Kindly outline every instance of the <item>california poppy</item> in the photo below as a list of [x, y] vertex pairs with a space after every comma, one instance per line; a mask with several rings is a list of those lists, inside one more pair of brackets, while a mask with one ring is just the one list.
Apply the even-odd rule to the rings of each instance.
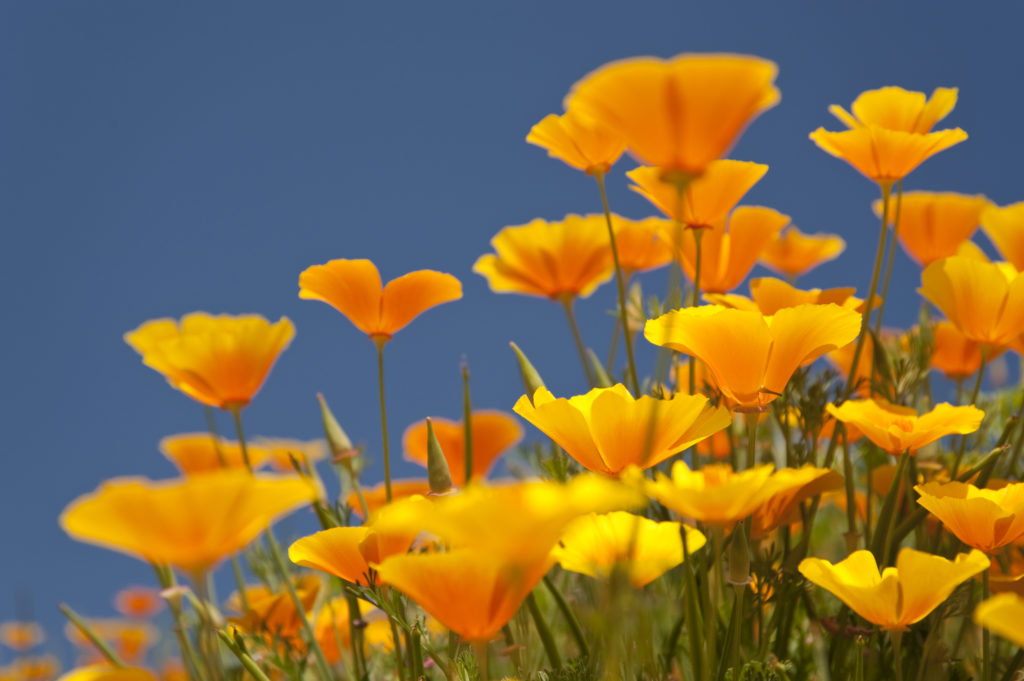
[[1024, 619], [1024, 598], [1016, 594], [1010, 593], [1004, 593], [993, 597], [979, 604], [974, 612], [973, 618], [976, 623], [983, 627], [992, 631], [1019, 646], [1024, 647], [1024, 629], [1019, 625]]
[[164, 437], [159, 444], [159, 449], [183, 474], [192, 475], [230, 468], [245, 469], [249, 466], [256, 468], [262, 465], [268, 455], [267, 451], [261, 447], [250, 444], [246, 447], [247, 463], [239, 442], [219, 437], [215, 440], [209, 433], [188, 433]]
[[[941, 371], [948, 377], [955, 380], [961, 380], [974, 374], [980, 369], [982, 357], [981, 345], [967, 337], [952, 323], [947, 320], [938, 321], [932, 328], [933, 349], [930, 361], [931, 368]], [[990, 353], [989, 358], [994, 356]]]
[[945, 526], [965, 544], [991, 555], [1004, 546], [1024, 536], [1024, 483], [1012, 483], [997, 489], [980, 489], [970, 484], [956, 481], [944, 482], [931, 482], [916, 486], [915, 490], [919, 494], [918, 503], [935, 515]]
[[842, 288], [801, 290], [781, 280], [769, 277], [751, 279], [749, 286], [751, 294], [749, 298], [736, 294], [710, 293], [704, 296], [709, 302], [731, 308], [746, 310], [757, 311], [764, 315], [773, 315], [781, 309], [806, 304], [826, 304], [831, 303], [860, 312], [863, 312], [864, 301], [854, 297], [855, 288]]
[[[920, 265], [925, 266], [937, 260], [957, 254], [959, 246], [971, 237], [979, 225], [981, 217], [986, 208], [991, 205], [987, 198], [981, 195], [967, 195], [950, 192], [930, 192], [917, 191], [903, 193], [901, 198], [898, 231], [898, 239], [909, 256]], [[881, 218], [883, 208], [880, 199], [871, 204], [877, 216]]]
[[541, 147], [548, 151], [549, 156], [561, 160], [572, 167], [582, 170], [589, 174], [605, 174], [625, 150], [625, 142], [620, 136], [607, 128], [578, 115], [571, 109], [560, 115], [550, 114], [532, 127], [526, 138], [527, 142]]
[[160, 611], [164, 605], [164, 601], [161, 597], [159, 591], [153, 588], [144, 586], [131, 586], [120, 590], [115, 596], [115, 607], [118, 612], [127, 617], [134, 618], [148, 619]]
[[294, 472], [295, 468], [292, 462], [293, 458], [301, 466], [306, 466], [325, 459], [327, 455], [327, 446], [324, 440], [319, 439], [306, 441], [280, 438], [254, 437], [251, 446], [266, 451], [267, 461], [272, 468], [279, 472]]
[[724, 159], [710, 162], [702, 174], [687, 183], [682, 195], [681, 214], [677, 215], [679, 199], [678, 190], [674, 184], [664, 181], [660, 168], [640, 167], [626, 173], [627, 177], [635, 183], [629, 187], [648, 200], [670, 218], [677, 219], [687, 227], [695, 229], [710, 228], [726, 217], [748, 191], [764, 176], [768, 169], [767, 165], [749, 162]]
[[838, 257], [845, 249], [845, 241], [837, 235], [821, 233], [805, 234], [791, 224], [773, 238], [762, 251], [759, 262], [769, 269], [794, 279], [822, 264]]
[[985, 232], [1003, 257], [1019, 270], [1024, 270], [1024, 201], [1005, 206], [990, 206], [981, 214], [981, 224]]
[[[496, 410], [477, 410], [471, 414], [471, 425], [473, 478], [484, 478], [494, 462], [505, 452], [516, 445], [523, 436], [522, 428], [512, 415]], [[432, 428], [447, 462], [452, 481], [458, 487], [466, 481], [465, 458], [465, 428], [463, 423], [435, 417], [431, 419]], [[403, 437], [403, 447], [407, 459], [426, 466], [428, 457], [427, 444], [427, 424], [423, 421], [408, 426]]]
[[643, 272], [665, 266], [672, 261], [672, 246], [668, 237], [669, 231], [669, 221], [662, 218], [652, 217], [640, 220], [630, 220], [612, 213], [612, 219], [620, 265], [627, 280], [635, 272]]
[[826, 406], [827, 411], [839, 421], [852, 424], [873, 443], [890, 454], [898, 455], [905, 451], [914, 451], [943, 437], [954, 433], [964, 435], [976, 431], [980, 425], [985, 412], [973, 406], [953, 406], [947, 403], [938, 404], [929, 412], [919, 415], [915, 409], [892, 404], [882, 399], [861, 399], [844, 401], [838, 408], [833, 403]]

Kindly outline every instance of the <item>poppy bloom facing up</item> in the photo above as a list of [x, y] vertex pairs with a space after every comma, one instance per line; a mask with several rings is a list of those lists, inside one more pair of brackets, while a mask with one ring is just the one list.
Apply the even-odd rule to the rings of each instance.
[[106, 482], [95, 492], [79, 497], [66, 508], [60, 518], [61, 527], [73, 538], [119, 551], [159, 565], [172, 565], [191, 572], [203, 570], [244, 547], [278, 517], [316, 499], [317, 489], [313, 483], [295, 476], [252, 475], [243, 470], [226, 470], [185, 478], [155, 482], [140, 478], [121, 478]]
[[225, 409], [245, 406], [259, 390], [279, 354], [287, 347], [294, 335], [294, 328], [290, 320], [284, 316], [275, 324], [258, 315], [231, 316], [227, 315], [213, 316], [201, 311], [184, 316], [179, 322], [172, 319], [153, 320], [124, 335], [124, 340], [142, 356], [143, 363], [161, 373], [171, 385], [201, 403]]
[[805, 234], [792, 225], [777, 234], [762, 251], [759, 263], [766, 267], [788, 277], [795, 279], [821, 264], [837, 258], [845, 249], [845, 241], [837, 235], [821, 233]]
[[932, 263], [924, 269], [919, 293], [937, 307], [967, 338], [992, 348], [1004, 348], [1013, 343], [1024, 330], [1024, 276], [1008, 263], [990, 263], [963, 256], [953, 256]]
[[829, 351], [852, 342], [860, 332], [861, 314], [830, 303], [826, 305], [801, 305], [780, 310], [772, 316], [714, 305], [672, 311], [646, 323], [643, 335], [653, 344], [673, 349], [698, 358], [706, 364], [725, 397], [740, 411], [761, 411], [783, 391], [788, 380], [797, 369]]
[[631, 220], [612, 214], [613, 225], [620, 264], [624, 277], [628, 279], [633, 273], [647, 271], [665, 266], [672, 261], [672, 247], [668, 238], [670, 222], [662, 218], [653, 217], [640, 220]]
[[976, 431], [980, 425], [985, 412], [973, 406], [953, 406], [947, 403], [938, 404], [930, 412], [920, 415], [912, 408], [891, 404], [881, 399], [864, 399], [860, 400], [848, 400], [838, 407], [831, 403], [826, 406], [827, 411], [839, 421], [852, 424], [873, 443], [890, 454], [898, 455], [905, 451], [914, 451], [947, 435], [954, 434], [965, 435]]
[[800, 290], [781, 280], [770, 277], [752, 279], [749, 284], [751, 293], [750, 298], [735, 294], [722, 294], [712, 293], [704, 296], [709, 302], [731, 308], [756, 311], [764, 315], [773, 315], [781, 309], [806, 304], [826, 304], [831, 303], [860, 312], [863, 311], [864, 301], [854, 297], [855, 288], [844, 288]]
[[978, 605], [973, 616], [975, 623], [1003, 637], [1017, 645], [1024, 647], [1024, 629], [1020, 626], [1024, 618], [1024, 599], [1015, 593], [1003, 593], [986, 600]]
[[840, 488], [843, 482], [842, 478], [835, 470], [806, 466], [798, 469], [787, 468], [781, 469], [774, 474], [776, 479], [773, 484], [782, 489], [770, 495], [753, 514], [751, 528], [751, 536], [755, 538], [764, 536], [779, 526], [800, 522], [799, 504], [805, 500], [826, 492]]
[[938, 518], [955, 535], [967, 545], [992, 555], [1000, 548], [1024, 536], [1024, 483], [1011, 483], [999, 489], [980, 489], [970, 484], [954, 481], [945, 483], [931, 482], [914, 487], [919, 494], [918, 503]]
[[1003, 258], [1013, 264], [1016, 269], [1024, 271], [1024, 201], [1003, 207], [992, 205], [981, 214], [981, 223], [984, 230]]
[[750, 121], [762, 112], [778, 103], [780, 96], [774, 82], [778, 68], [773, 62], [750, 56], [726, 54], [683, 54], [669, 60], [653, 58], [635, 58], [610, 63], [592, 72], [576, 83], [566, 99], [566, 109], [574, 109], [615, 131], [623, 137], [631, 153], [642, 162], [670, 172], [699, 175], [709, 163], [725, 155]]
[[768, 165], [724, 159], [711, 162], [700, 176], [687, 183], [682, 196], [682, 214], [678, 216], [678, 190], [675, 184], [663, 180], [661, 169], [652, 167], [639, 167], [626, 173], [627, 177], [635, 183], [629, 187], [648, 200], [670, 218], [677, 219], [687, 227], [695, 229], [710, 228], [726, 217], [742, 198], [768, 171]]
[[278, 438], [257, 437], [252, 440], [252, 447], [257, 447], [265, 452], [270, 467], [279, 472], [294, 472], [295, 468], [292, 462], [293, 457], [301, 466], [310, 465], [327, 457], [327, 445], [325, 441], [320, 439], [307, 441]]
[[621, 137], [605, 127], [577, 115], [572, 109], [562, 115], [550, 114], [532, 127], [526, 138], [527, 142], [541, 147], [548, 151], [549, 156], [561, 160], [570, 166], [590, 174], [605, 174], [625, 150], [625, 143]]
[[29, 650], [45, 641], [45, 633], [42, 627], [36, 622], [10, 621], [0, 623], [0, 642], [12, 650], [20, 653]]
[[[506, 451], [517, 444], [523, 436], [522, 428], [512, 415], [496, 410], [478, 410], [471, 413], [471, 425], [473, 478], [484, 478], [494, 462]], [[457, 486], [462, 486], [466, 480], [465, 461], [465, 428], [463, 423], [435, 417], [431, 419], [432, 428], [447, 462], [452, 481]], [[403, 446], [406, 458], [427, 467], [428, 458], [426, 421], [421, 421], [408, 427], [403, 437]]]
[[696, 529], [676, 522], [659, 522], [626, 512], [615, 512], [606, 514], [590, 514], [580, 517], [569, 525], [552, 554], [564, 569], [594, 577], [608, 578], [616, 568], [624, 571], [633, 587], [641, 588], [656, 579], [668, 570], [683, 562], [684, 554], [681, 532], [685, 531], [687, 553], [691, 554], [705, 545], [706, 537]]
[[[239, 442], [220, 438], [215, 441], [209, 433], [189, 433], [165, 437], [159, 442], [159, 449], [185, 475], [201, 474], [226, 468], [246, 469], [246, 464]], [[263, 448], [249, 444], [246, 449], [249, 464], [254, 468], [260, 467], [269, 454]]]
[[728, 426], [733, 418], [727, 409], [711, 406], [707, 398], [676, 393], [671, 399], [662, 400], [645, 395], [635, 399], [621, 383], [609, 388], [596, 388], [583, 395], [556, 399], [546, 388], [540, 387], [531, 399], [524, 394], [517, 402], [513, 410], [557, 442], [569, 455], [590, 471], [617, 476], [629, 466], [651, 467]]
[[555, 300], [588, 296], [596, 287], [610, 278], [615, 271], [604, 216], [595, 214], [583, 216], [569, 214], [562, 222], [549, 222], [539, 219], [523, 225], [505, 227], [490, 241], [496, 253], [483, 255], [474, 264], [473, 271], [485, 277], [493, 291], [501, 293], [515, 293], [545, 297]]
[[[950, 192], [941, 193], [917, 191], [902, 193], [898, 231], [899, 241], [909, 256], [920, 265], [925, 266], [937, 260], [957, 254], [959, 246], [971, 237], [979, 225], [981, 217], [986, 208], [991, 205], [987, 198], [981, 195], [967, 195]], [[883, 209], [881, 201], [876, 200], [871, 206], [880, 219]]]
[[369, 260], [334, 259], [325, 264], [310, 266], [299, 275], [299, 298], [324, 301], [339, 311], [361, 331], [374, 339], [388, 340], [424, 311], [440, 304], [460, 299], [462, 295], [461, 283], [452, 275], [431, 270], [418, 270], [401, 276], [383, 285], [377, 267]]
[[904, 547], [898, 554], [895, 567], [887, 567], [880, 573], [873, 554], [866, 550], [856, 551], [843, 561], [835, 564], [816, 558], [805, 558], [797, 568], [809, 581], [827, 590], [865, 619], [887, 630], [904, 631], [911, 624], [921, 620], [945, 600], [959, 584], [988, 568], [991, 562], [982, 552], [975, 550], [957, 555], [953, 561], [938, 556]]

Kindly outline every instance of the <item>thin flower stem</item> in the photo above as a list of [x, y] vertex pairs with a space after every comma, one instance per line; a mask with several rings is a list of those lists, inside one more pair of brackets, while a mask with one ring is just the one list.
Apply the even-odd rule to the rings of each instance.
[[586, 352], [585, 347], [575, 317], [573, 309], [574, 298], [570, 294], [560, 297], [574, 341], [589, 387], [596, 387], [597, 383], [592, 371]]
[[[693, 232], [695, 244], [695, 259], [694, 286], [691, 304], [692, 307], [698, 307], [700, 299], [700, 281], [702, 265], [702, 242], [704, 233], [704, 229], [694, 229]], [[689, 363], [689, 394], [696, 395], [696, 366], [697, 358], [691, 355]]]
[[882, 326], [884, 309], [888, 298], [889, 285], [892, 272], [895, 252], [897, 248], [897, 239], [900, 227], [903, 186], [902, 178], [896, 182], [896, 202], [892, 236], [887, 255], [880, 302], [874, 329], [876, 337], [880, 334]]
[[66, 604], [60, 603], [59, 608], [68, 619], [97, 649], [110, 664], [118, 668], [125, 668], [127, 665], [117, 654], [92, 628], [82, 617]]
[[594, 174], [600, 191], [605, 218], [608, 230], [609, 240], [614, 262], [620, 319], [624, 332], [624, 341], [627, 358], [631, 389], [634, 395], [639, 397], [639, 385], [632, 342], [629, 331], [626, 303], [626, 294], [625, 281], [619, 259], [618, 251], [607, 196], [603, 171]]
[[747, 445], [747, 469], [753, 469], [756, 461], [756, 438], [759, 413], [755, 412], [749, 412], [744, 415], [746, 423], [748, 440]]
[[393, 644], [393, 652], [395, 657], [396, 665], [400, 681], [406, 681], [406, 673], [402, 650], [401, 640], [396, 623], [393, 619], [389, 617], [389, 621]]
[[858, 366], [869, 327], [869, 323], [885, 251], [891, 184], [882, 183], [881, 187], [883, 207], [880, 234], [872, 276], [863, 314], [861, 327], [843, 394], [844, 399], [851, 395], [855, 386]]
[[[981, 359], [974, 387], [972, 393], [970, 404], [975, 405], [979, 395], [985, 370], [987, 365], [987, 361], [988, 351], [984, 346], [981, 351]], [[960, 466], [965, 453], [968, 436], [965, 433], [960, 440], [960, 445], [957, 452], [952, 469], [951, 476], [955, 478]]]
[[473, 640], [472, 646], [479, 670], [479, 675], [480, 681], [490, 681], [489, 666], [489, 659], [488, 642], [485, 640]]
[[895, 675], [895, 681], [903, 681], [902, 657], [901, 642], [903, 632], [899, 630], [888, 630], [892, 644], [893, 652], [893, 664]]
[[230, 407], [239, 441], [239, 446], [242, 454], [244, 465], [251, 474], [253, 471], [249, 456], [247, 444], [245, 437], [241, 419], [241, 406], [236, 404]]
[[[166, 599], [174, 621], [174, 631], [179, 644], [179, 648], [182, 658], [185, 662], [185, 667], [190, 679], [197, 681], [204, 681], [204, 677], [201, 673], [198, 655], [188, 635], [188, 631], [185, 625], [179, 596], [173, 596]], [[154, 570], [162, 589], [167, 590], [176, 586], [174, 574], [170, 567], [153, 565]]]
[[548, 590], [551, 594], [555, 601], [557, 606], [565, 619], [576, 642], [581, 656], [589, 656], [590, 652], [588, 643], [577, 618], [558, 588], [550, 578], [549, 576], [545, 575], [543, 581]]
[[227, 464], [220, 443], [219, 433], [217, 427], [215, 414], [213, 408], [207, 405], [203, 405], [204, 414], [208, 430], [210, 434], [215, 453], [221, 468], [226, 468]]
[[[351, 634], [351, 644], [353, 656], [353, 663], [356, 679], [361, 680], [367, 677], [367, 673], [364, 644], [364, 629], [360, 622], [361, 616], [359, 601], [358, 597], [346, 588], [345, 593], [348, 606], [349, 620], [349, 630]], [[454, 668], [454, 660], [451, 664]]]
[[[848, 528], [846, 536], [846, 546], [848, 555], [855, 550], [859, 539], [856, 522], [856, 505], [854, 471], [850, 455], [849, 445], [845, 431], [841, 435], [844, 460], [844, 480], [845, 484], [847, 521]], [[836, 423], [835, 427], [839, 428], [842, 424]]]
[[551, 631], [543, 617], [540, 611], [532, 591], [525, 599], [528, 610], [534, 623], [545, 650], [546, 654], [551, 665], [556, 670], [562, 668], [562, 662]]
[[224, 630], [218, 630], [217, 634], [221, 640], [236, 657], [245, 669], [258, 681], [270, 681], [269, 677], [262, 670], [252, 657], [238, 646]]
[[382, 451], [384, 467], [385, 496], [387, 504], [392, 501], [391, 477], [387, 418], [385, 393], [383, 351], [387, 338], [377, 336], [373, 338], [377, 351], [378, 384], [379, 392], [379, 404], [381, 416], [382, 442]]
[[[993, 673], [991, 655], [991, 647], [990, 634], [988, 628], [983, 626], [982, 629], [982, 677], [983, 681], [992, 681]], [[982, 574], [982, 601], [987, 600], [990, 595], [989, 572], [987, 568]]]
[[888, 565], [888, 561], [895, 538], [895, 530], [896, 510], [899, 488], [905, 476], [909, 454], [906, 450], [900, 456], [896, 471], [884, 501], [878, 519], [877, 529], [874, 538], [872, 550], [876, 558], [883, 566]]
[[464, 465], [465, 469], [464, 484], [468, 485], [473, 475], [473, 443], [472, 420], [472, 409], [470, 389], [470, 377], [468, 364], [464, 359], [461, 365], [461, 371], [463, 391], [464, 454]]

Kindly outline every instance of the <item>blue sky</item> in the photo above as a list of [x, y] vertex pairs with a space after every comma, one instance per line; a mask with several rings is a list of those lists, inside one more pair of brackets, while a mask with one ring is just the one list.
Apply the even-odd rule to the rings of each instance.
[[[891, 84], [929, 92], [937, 86], [959, 86], [961, 101], [945, 123], [967, 130], [970, 140], [936, 157], [908, 177], [906, 188], [984, 193], [1001, 205], [1024, 200], [1018, 156], [1022, 148], [1019, 29], [1024, 13], [1009, 4], [967, 11], [961, 3], [848, 3], [490, 2], [486, 3], [54, 2], [0, 3], [0, 210], [4, 239], [0, 263], [6, 330], [0, 341], [5, 469], [0, 497], [0, 529], [6, 550], [0, 565], [0, 620], [15, 616], [15, 602], [29, 602], [63, 652], [56, 603], [64, 601], [89, 614], [109, 614], [112, 594], [126, 583], [151, 582], [149, 569], [136, 560], [66, 539], [55, 520], [68, 501], [116, 475], [171, 477], [174, 471], [155, 448], [164, 435], [203, 429], [202, 410], [141, 364], [120, 336], [145, 320], [200, 310], [291, 317], [298, 334], [245, 416], [250, 434], [310, 438], [320, 435], [315, 393], [324, 392], [353, 439], [379, 450], [373, 345], [331, 307], [297, 298], [297, 276], [305, 267], [339, 257], [371, 257], [387, 279], [421, 267], [452, 272], [464, 283], [464, 300], [429, 311], [397, 336], [386, 352], [393, 442], [408, 423], [427, 415], [457, 417], [460, 409], [459, 359], [468, 359], [477, 406], [510, 409], [521, 390], [507, 341], [519, 342], [558, 394], [582, 393], [584, 385], [560, 308], [544, 300], [493, 294], [470, 267], [501, 226], [601, 209], [593, 181], [523, 142], [530, 125], [559, 107], [571, 83], [607, 61], [630, 56], [723, 50], [754, 54], [777, 61], [782, 102], [755, 122], [732, 152], [734, 158], [768, 163], [772, 169], [746, 199], [787, 212], [803, 230], [839, 232], [849, 243], [843, 258], [800, 281], [805, 285], [866, 285], [877, 235], [873, 184], [811, 144], [806, 135], [820, 125], [837, 129], [826, 109], [831, 102], [846, 105], [862, 90]], [[918, 310], [919, 270], [900, 254], [886, 321], [909, 324]], [[614, 288], [608, 284], [578, 307], [584, 336], [603, 353], [607, 345]], [[636, 218], [652, 213], [644, 201], [626, 189], [627, 158], [609, 177], [612, 210]], [[309, 518], [297, 517], [282, 528], [282, 535], [309, 526]]]

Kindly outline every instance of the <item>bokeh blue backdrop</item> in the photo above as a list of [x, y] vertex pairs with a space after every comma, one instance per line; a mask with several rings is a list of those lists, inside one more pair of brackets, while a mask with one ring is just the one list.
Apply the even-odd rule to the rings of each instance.
[[[806, 285], [866, 285], [878, 228], [869, 206], [878, 189], [852, 169], [815, 148], [806, 135], [820, 125], [838, 129], [825, 107], [849, 103], [861, 90], [892, 84], [929, 92], [936, 86], [960, 86], [960, 102], [946, 123], [966, 129], [971, 139], [929, 161], [909, 177], [906, 188], [982, 192], [1002, 205], [1024, 199], [1020, 25], [1024, 12], [1013, 4], [912, 3], [442, 2], [69, 2], [13, 0], [0, 4], [0, 289], [3, 293], [0, 526], [0, 621], [29, 611], [50, 629], [52, 651], [66, 654], [56, 604], [64, 600], [89, 615], [111, 614], [110, 597], [125, 583], [152, 581], [142, 562], [67, 539], [55, 520], [66, 503], [110, 477], [131, 474], [170, 478], [175, 471], [155, 449], [161, 436], [204, 428], [201, 409], [142, 364], [120, 336], [145, 320], [200, 310], [291, 317], [298, 333], [245, 417], [251, 434], [311, 438], [321, 433], [313, 395], [324, 391], [349, 433], [376, 454], [379, 444], [373, 346], [331, 307], [297, 299], [297, 275], [304, 267], [339, 257], [373, 258], [387, 279], [420, 267], [452, 272], [464, 282], [465, 299], [428, 312], [395, 338], [388, 351], [392, 438], [418, 417], [459, 415], [459, 359], [469, 360], [477, 406], [510, 409], [521, 389], [507, 341], [517, 340], [559, 395], [585, 389], [560, 307], [541, 299], [494, 295], [470, 267], [502, 226], [601, 208], [593, 181], [523, 142], [530, 125], [559, 107], [571, 83], [606, 61], [636, 55], [670, 56], [685, 51], [731, 51], [761, 55], [779, 63], [782, 103], [753, 123], [731, 156], [770, 164], [771, 171], [746, 199], [788, 212], [803, 230], [839, 232], [849, 244], [841, 259], [800, 281]], [[886, 320], [908, 325], [918, 310], [919, 270], [900, 254]], [[602, 353], [607, 345], [614, 288], [605, 286], [578, 307], [584, 334]], [[612, 209], [635, 218], [652, 213], [647, 204], [625, 188], [626, 158], [609, 178]], [[313, 527], [301, 514], [286, 522], [282, 535]]]

